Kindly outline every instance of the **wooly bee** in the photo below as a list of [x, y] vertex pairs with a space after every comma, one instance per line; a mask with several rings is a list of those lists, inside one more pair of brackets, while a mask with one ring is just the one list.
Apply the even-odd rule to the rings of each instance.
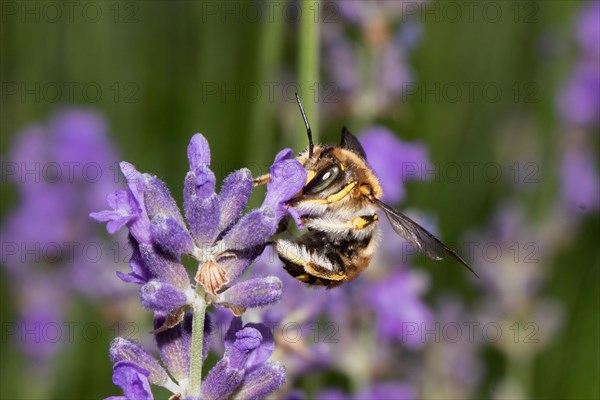
[[[382, 211], [389, 220], [394, 231], [413, 245], [418, 251], [437, 261], [448, 257], [457, 261], [477, 275], [459, 255], [417, 223], [380, 200], [383, 192], [377, 177], [368, 165], [365, 152], [357, 138], [343, 126], [341, 133], [341, 142], [338, 146], [313, 144], [311, 129], [298, 96], [295, 95], [307, 130], [309, 145], [297, 158], [308, 174], [305, 187], [287, 203], [300, 214], [302, 222], [308, 231], [296, 238], [279, 238], [274, 241], [275, 248], [287, 272], [297, 279], [311, 285], [319, 285], [331, 288], [354, 279], [367, 268], [377, 246], [378, 211]], [[271, 178], [267, 174], [254, 180], [255, 185], [265, 184]]]

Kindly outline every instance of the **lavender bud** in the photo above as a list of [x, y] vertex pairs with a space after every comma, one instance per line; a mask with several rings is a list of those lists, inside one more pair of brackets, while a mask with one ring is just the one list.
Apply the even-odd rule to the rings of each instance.
[[142, 286], [140, 290], [141, 302], [144, 307], [151, 310], [156, 311], [169, 313], [182, 307], [187, 304], [191, 303], [192, 299], [192, 294], [188, 296], [177, 288], [167, 283], [155, 280], [151, 280], [146, 284]]
[[148, 378], [150, 383], [163, 386], [169, 379], [166, 372], [154, 357], [147, 353], [141, 345], [133, 341], [121, 337], [117, 337], [112, 342], [110, 346], [110, 358], [113, 363], [117, 363], [121, 361], [128, 361], [148, 371], [149, 373]]
[[166, 253], [177, 259], [179, 259], [182, 253], [187, 254], [192, 253], [194, 246], [192, 239], [186, 228], [174, 219], [162, 214], [158, 214], [151, 220], [151, 227], [152, 237], [157, 246]]
[[118, 361], [113, 367], [113, 375], [112, 379], [114, 384], [122, 388], [125, 396], [123, 397], [116, 397], [117, 399], [121, 398], [143, 400], [152, 400], [153, 398], [148, 377], [150, 373], [146, 370], [131, 362], [127, 361]]
[[273, 304], [277, 302], [281, 299], [282, 291], [282, 283], [279, 278], [272, 276], [262, 278], [256, 278], [241, 282], [236, 284], [217, 296], [216, 302], [245, 308], [261, 307]]
[[247, 373], [244, 378], [240, 389], [233, 395], [232, 399], [237, 400], [256, 400], [264, 398], [268, 394], [273, 392], [283, 385], [286, 379], [286, 370], [282, 363], [276, 362], [270, 362], [264, 364], [257, 368]]
[[253, 187], [253, 183], [251, 174], [249, 170], [245, 168], [232, 173], [225, 178], [219, 196], [221, 207], [221, 212], [219, 226], [219, 231], [222, 231], [230, 227], [236, 220], [246, 205]]

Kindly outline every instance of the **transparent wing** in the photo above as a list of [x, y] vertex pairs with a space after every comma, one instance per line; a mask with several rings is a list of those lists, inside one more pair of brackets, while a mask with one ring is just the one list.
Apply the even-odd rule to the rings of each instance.
[[450, 258], [462, 264], [477, 277], [479, 277], [458, 254], [447, 246], [425, 229], [405, 215], [395, 210], [380, 200], [375, 199], [376, 203], [384, 212], [395, 232], [413, 245], [421, 253], [433, 259], [438, 260]]

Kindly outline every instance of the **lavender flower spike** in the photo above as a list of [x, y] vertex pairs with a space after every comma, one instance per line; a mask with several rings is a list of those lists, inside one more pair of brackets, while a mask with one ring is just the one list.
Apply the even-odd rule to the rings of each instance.
[[[273, 392], [285, 382], [285, 369], [281, 364], [267, 361], [274, 349], [274, 339], [268, 327], [261, 324], [243, 324], [240, 318], [234, 318], [225, 337], [225, 355], [209, 372], [200, 387], [201, 398], [205, 400], [227, 398], [233, 394], [238, 398], [259, 398]], [[113, 397], [113, 399], [153, 399], [149, 388], [150, 384], [162, 386], [173, 393], [185, 396], [195, 392], [190, 379], [190, 365], [201, 360], [192, 359], [190, 355], [192, 328], [192, 315], [188, 313], [183, 323], [176, 327], [156, 334], [156, 341], [167, 371], [137, 343], [121, 338], [115, 339], [111, 345], [111, 359], [115, 363], [113, 382], [122, 387], [126, 397]], [[206, 357], [210, 322], [206, 324], [204, 332], [205, 347], [202, 358]], [[163, 323], [162, 317], [157, 317], [154, 325], [160, 327]], [[176, 384], [168, 374], [177, 380]]]
[[[147, 384], [162, 385], [180, 398], [225, 399], [237, 390], [257, 398], [278, 388], [285, 379], [283, 367], [277, 364], [264, 364], [274, 350], [273, 336], [265, 326], [256, 323], [243, 326], [239, 317], [233, 320], [225, 340], [225, 354], [202, 382], [202, 366], [208, 350], [206, 304], [215, 304], [229, 308], [237, 315], [249, 307], [261, 307], [280, 301], [283, 283], [276, 277], [255, 278], [241, 283], [234, 282], [264, 249], [272, 235], [277, 231], [280, 221], [287, 216], [297, 217], [286, 204], [304, 185], [307, 173], [299, 162], [291, 157], [291, 149], [279, 153], [270, 169], [271, 175], [263, 205], [244, 216], [240, 216], [254, 185], [249, 170], [237, 171], [227, 177], [219, 195], [215, 193], [215, 176], [209, 168], [210, 154], [208, 143], [202, 135], [196, 133], [189, 144], [188, 153], [190, 168], [184, 183], [184, 219], [165, 184], [153, 175], [139, 173], [131, 164], [122, 163], [122, 171], [127, 174], [128, 191], [114, 192], [108, 200], [112, 210], [91, 214], [96, 220], [108, 222], [107, 230], [113, 232], [123, 226], [129, 227], [133, 254], [130, 261], [131, 275], [119, 274], [124, 281], [139, 284], [142, 305], [154, 311], [155, 336], [166, 370], [138, 344], [119, 337], [111, 346], [111, 357], [115, 365], [115, 382], [122, 387], [127, 397], [152, 398]], [[197, 259], [199, 264], [196, 280], [199, 284], [194, 288], [180, 259], [182, 254], [188, 254]], [[185, 314], [185, 308], [191, 304], [194, 312]]]

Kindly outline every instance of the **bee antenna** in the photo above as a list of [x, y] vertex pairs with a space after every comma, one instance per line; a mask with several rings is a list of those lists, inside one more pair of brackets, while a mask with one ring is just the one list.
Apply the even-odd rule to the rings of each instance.
[[298, 106], [299, 106], [305, 125], [308, 137], [309, 143], [309, 158], [312, 158], [313, 154], [314, 145], [312, 137], [312, 132], [305, 113], [299, 97], [297, 93], [297, 91], [295, 94]]

